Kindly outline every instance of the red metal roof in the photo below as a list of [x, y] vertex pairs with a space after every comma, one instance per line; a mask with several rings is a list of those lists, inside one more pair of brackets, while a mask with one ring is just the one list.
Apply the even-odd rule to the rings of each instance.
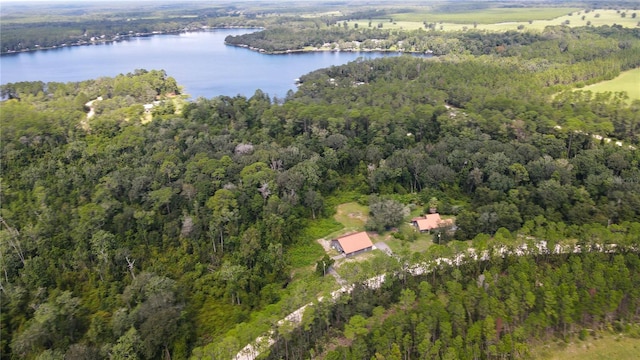
[[433, 214], [427, 214], [422, 218], [414, 219], [419, 230], [422, 231], [426, 231], [431, 230], [436, 228], [453, 224], [453, 219], [442, 219], [438, 213]]
[[374, 246], [366, 232], [360, 232], [341, 237], [336, 239], [340, 245], [346, 255], [347, 254], [352, 253], [361, 250]]

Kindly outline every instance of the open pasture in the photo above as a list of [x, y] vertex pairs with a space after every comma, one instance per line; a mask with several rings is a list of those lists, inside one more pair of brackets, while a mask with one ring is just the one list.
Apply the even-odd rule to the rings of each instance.
[[611, 359], [626, 360], [637, 359], [640, 352], [640, 340], [622, 335], [605, 335], [604, 337], [596, 339], [590, 337], [583, 341], [576, 340], [568, 344], [563, 343], [546, 345], [531, 349], [533, 358], [551, 360], [606, 360]]
[[629, 101], [640, 100], [640, 68], [639, 68], [621, 73], [618, 77], [611, 80], [598, 83], [585, 87], [579, 90], [588, 90], [594, 92], [617, 92], [626, 91], [629, 97]]
[[631, 9], [623, 10], [593, 10], [586, 13], [584, 9], [568, 8], [536, 8], [520, 9], [503, 8], [499, 9], [486, 9], [478, 12], [458, 13], [436, 13], [422, 12], [393, 14], [386, 18], [381, 18], [366, 20], [348, 21], [349, 26], [353, 27], [357, 22], [358, 27], [364, 28], [369, 27], [369, 22], [374, 29], [380, 23], [384, 29], [415, 30], [420, 28], [425, 29], [424, 22], [431, 23], [436, 23], [435, 31], [463, 31], [473, 29], [491, 31], [527, 30], [534, 31], [542, 31], [548, 26], [566, 25], [571, 27], [590, 26], [619, 25], [629, 28], [639, 27], [640, 21], [640, 16], [633, 17], [634, 13], [639, 14], [640, 10], [635, 11]]
[[423, 12], [403, 13], [394, 14], [389, 16], [395, 21], [409, 21], [421, 23], [425, 21], [431, 23], [436, 22], [466, 24], [471, 24], [475, 23], [482, 24], [492, 24], [504, 22], [526, 22], [530, 20], [550, 20], [569, 14], [567, 13], [581, 11], [577, 8], [491, 8], [479, 10], [474, 10], [454, 12], [427, 11]]
[[[620, 10], [620, 13], [616, 10], [593, 10], [587, 13], [583, 10], [564, 15], [550, 20], [535, 20], [530, 24], [528, 22], [513, 23], [516, 27], [521, 24], [525, 26], [525, 29], [543, 30], [547, 26], [552, 26], [565, 24], [572, 27], [589, 26], [620, 25], [624, 27], [631, 28], [637, 27], [640, 22], [640, 18], [636, 15], [634, 19], [633, 13], [639, 14], [640, 11], [634, 11], [630, 10]], [[488, 30], [498, 30], [507, 25], [513, 24], [502, 24], [498, 23], [489, 25]], [[623, 12], [625, 15], [623, 18]]]

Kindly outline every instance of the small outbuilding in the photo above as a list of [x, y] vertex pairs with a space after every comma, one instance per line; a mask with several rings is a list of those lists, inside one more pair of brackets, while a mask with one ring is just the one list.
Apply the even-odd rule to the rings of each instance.
[[413, 218], [412, 221], [413, 225], [421, 232], [425, 232], [430, 231], [437, 228], [454, 226], [453, 219], [442, 219], [438, 213], [434, 213], [432, 214], [428, 214], [421, 217]]
[[338, 251], [348, 257], [372, 250], [374, 245], [366, 232], [359, 232], [340, 237], [331, 241], [331, 246]]

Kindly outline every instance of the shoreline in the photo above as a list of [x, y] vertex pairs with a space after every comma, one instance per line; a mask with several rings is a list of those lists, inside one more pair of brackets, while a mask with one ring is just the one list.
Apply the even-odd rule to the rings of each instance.
[[[187, 28], [177, 30], [157, 31], [146, 33], [136, 33], [121, 35], [117, 35], [111, 38], [96, 38], [88, 40], [80, 40], [74, 43], [56, 45], [47, 47], [40, 47], [0, 52], [0, 56], [7, 56], [24, 53], [28, 53], [80, 46], [102, 45], [130, 40], [130, 39], [148, 37], [162, 35], [179, 34], [193, 32], [199, 32], [220, 29], [246, 29], [250, 30], [263, 29], [265, 27], [257, 27], [230, 25], [228, 26], [219, 26], [211, 27], [207, 26]], [[268, 51], [261, 48], [257, 48], [246, 44], [230, 44], [225, 41], [224, 45], [243, 48], [266, 55], [280, 55], [319, 52], [359, 52], [370, 53], [374, 52], [385, 53], [404, 53], [414, 55], [432, 55], [432, 52], [426, 51], [425, 52], [415, 51], [392, 50], [375, 48], [376, 49], [350, 49], [328, 48], [300, 49], [291, 49], [276, 51]]]
[[231, 44], [224, 41], [225, 46], [230, 46], [243, 48], [266, 55], [275, 55], [298, 54], [302, 53], [325, 52], [347, 52], [356, 53], [360, 52], [367, 53], [398, 53], [414, 55], [433, 55], [432, 52], [409, 51], [397, 50], [373, 49], [335, 49], [325, 48], [303, 49], [292, 49], [276, 51], [267, 51], [263, 49], [250, 46], [246, 44]]
[[93, 40], [80, 40], [73, 43], [68, 43], [45, 47], [44, 46], [19, 50], [15, 50], [0, 52], [0, 56], [11, 55], [34, 52], [81, 46], [101, 45], [125, 41], [136, 38], [149, 37], [159, 35], [182, 34], [182, 33], [197, 32], [221, 29], [248, 29], [252, 30], [259, 29], [263, 29], [262, 27], [240, 26], [217, 26], [213, 27], [205, 26], [199, 27], [185, 28], [177, 30], [157, 31], [146, 33], [135, 33], [115, 36], [110, 38], [97, 38]]

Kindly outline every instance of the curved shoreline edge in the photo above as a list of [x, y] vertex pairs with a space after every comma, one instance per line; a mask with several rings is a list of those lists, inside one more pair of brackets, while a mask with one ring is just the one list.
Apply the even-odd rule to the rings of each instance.
[[357, 53], [361, 52], [366, 53], [395, 53], [415, 55], [432, 55], [432, 52], [426, 51], [428, 52], [407, 51], [399, 50], [370, 49], [325, 49], [321, 48], [301, 49], [291, 49], [275, 51], [268, 51], [264, 49], [251, 46], [247, 44], [232, 44], [225, 41], [224, 44], [228, 46], [238, 47], [243, 48], [263, 54], [268, 55], [281, 55], [301, 53], [328, 52], [334, 53], [339, 52], [348, 52]]
[[132, 39], [148, 37], [159, 35], [181, 34], [186, 33], [207, 31], [221, 29], [246, 29], [250, 30], [265, 29], [262, 27], [240, 26], [233, 26], [222, 26], [208, 27], [208, 26], [184, 28], [180, 29], [163, 31], [156, 31], [145, 33], [137, 33], [118, 35], [108, 38], [97, 38], [93, 40], [79, 40], [73, 43], [56, 45], [52, 46], [44, 47], [31, 48], [19, 50], [5, 51], [0, 52], [0, 56], [6, 56], [24, 53], [31, 53], [41, 51], [51, 50], [79, 46], [84, 46], [101, 45], [125, 41]]

